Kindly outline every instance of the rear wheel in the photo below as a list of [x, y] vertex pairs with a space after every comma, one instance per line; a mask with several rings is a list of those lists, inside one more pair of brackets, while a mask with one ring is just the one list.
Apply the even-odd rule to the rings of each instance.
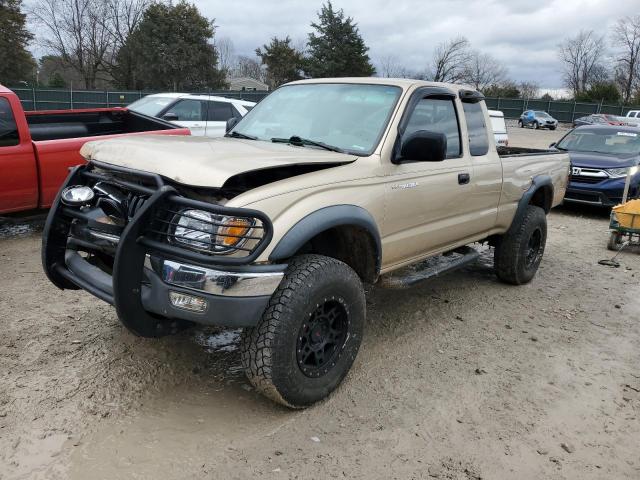
[[360, 346], [365, 318], [365, 299], [361, 280], [351, 268], [339, 260], [318, 255], [304, 255], [292, 259], [283, 280], [271, 299], [268, 307], [257, 325], [243, 332], [241, 345], [243, 367], [248, 378], [258, 391], [275, 401], [292, 408], [303, 408], [325, 398], [339, 385], [350, 369]]
[[522, 120], [518, 120], [518, 127], [523, 128], [524, 128], [524, 124], [523, 124]]
[[511, 226], [508, 232], [501, 237], [497, 243], [494, 254], [494, 265], [497, 276], [504, 282], [516, 285], [527, 283], [535, 276], [543, 256], [546, 243], [547, 226], [545, 213], [543, 209], [529, 204], [526, 208], [523, 218], [517, 224]]

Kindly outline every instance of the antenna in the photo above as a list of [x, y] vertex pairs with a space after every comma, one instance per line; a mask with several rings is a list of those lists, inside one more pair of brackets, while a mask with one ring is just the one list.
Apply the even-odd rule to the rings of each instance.
[[205, 125], [204, 134], [205, 138], [207, 136], [207, 132], [209, 119], [209, 114], [208, 116], [209, 109], [211, 102], [211, 92], [210, 87], [207, 87], [208, 96], [208, 100], [206, 101], [205, 118]]

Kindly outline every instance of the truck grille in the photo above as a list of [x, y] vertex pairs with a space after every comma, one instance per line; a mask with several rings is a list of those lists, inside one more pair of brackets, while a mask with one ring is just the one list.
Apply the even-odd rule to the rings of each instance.
[[[91, 161], [80, 174], [95, 191], [102, 188], [95, 207], [87, 207], [83, 210], [64, 209], [80, 225], [88, 225], [87, 211], [91, 209], [104, 211], [120, 230], [132, 222], [139, 222], [140, 232], [137, 242], [145, 246], [151, 252], [163, 252], [167, 257], [184, 258], [200, 264], [220, 264], [238, 265], [252, 262], [265, 249], [272, 237], [272, 224], [266, 215], [259, 211], [241, 208], [232, 208], [185, 197], [158, 175]], [[194, 212], [199, 216], [194, 223]]]

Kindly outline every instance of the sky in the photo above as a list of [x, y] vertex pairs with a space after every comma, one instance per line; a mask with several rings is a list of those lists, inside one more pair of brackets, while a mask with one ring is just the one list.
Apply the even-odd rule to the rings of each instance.
[[[427, 69], [436, 44], [458, 35], [466, 36], [473, 47], [494, 56], [507, 67], [509, 77], [517, 81], [536, 81], [543, 89], [557, 89], [562, 87], [562, 67], [557, 54], [558, 44], [567, 37], [576, 35], [582, 29], [592, 29], [601, 34], [609, 35], [610, 28], [619, 17], [640, 13], [640, 0], [333, 0], [334, 8], [341, 8], [355, 20], [366, 43], [370, 48], [369, 54], [374, 64], [384, 57], [392, 55], [402, 65], [411, 70], [422, 71]], [[245, 0], [241, 1], [219, 0], [194, 0], [203, 15], [215, 19], [218, 35], [232, 39], [236, 54], [252, 55], [256, 48], [268, 42], [271, 37], [289, 35], [295, 44], [305, 42], [323, 0]]]

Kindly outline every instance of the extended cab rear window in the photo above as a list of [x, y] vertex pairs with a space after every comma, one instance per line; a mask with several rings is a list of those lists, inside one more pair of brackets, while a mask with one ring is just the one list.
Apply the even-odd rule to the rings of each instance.
[[463, 107], [468, 130], [470, 155], [475, 156], [487, 155], [489, 146], [487, 128], [485, 122], [485, 116], [480, 102], [473, 103], [467, 102], [463, 102]]
[[7, 99], [0, 97], [0, 147], [9, 146], [14, 146], [19, 144], [19, 136], [17, 127], [11, 107]]

